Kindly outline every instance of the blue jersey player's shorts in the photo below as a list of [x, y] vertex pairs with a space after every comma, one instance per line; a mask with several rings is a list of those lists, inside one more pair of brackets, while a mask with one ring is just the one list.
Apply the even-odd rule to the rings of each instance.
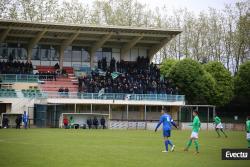
[[163, 137], [170, 137], [171, 135], [171, 131], [169, 130], [163, 130]]

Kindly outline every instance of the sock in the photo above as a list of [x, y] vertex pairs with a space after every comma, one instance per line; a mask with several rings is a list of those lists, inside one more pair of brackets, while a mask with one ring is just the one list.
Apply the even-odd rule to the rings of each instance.
[[248, 140], [248, 148], [250, 148], [250, 140]]
[[199, 145], [198, 140], [195, 140], [194, 142], [197, 153], [199, 150]]
[[220, 135], [219, 130], [216, 130], [217, 133], [220, 138]]
[[222, 132], [225, 136], [226, 138], [227, 136], [223, 130], [221, 129]]
[[173, 145], [171, 141], [169, 140], [168, 139], [168, 143], [172, 148]]
[[187, 144], [187, 150], [192, 144], [192, 139], [190, 139]]
[[167, 152], [168, 150], [168, 140], [165, 140], [165, 148]]

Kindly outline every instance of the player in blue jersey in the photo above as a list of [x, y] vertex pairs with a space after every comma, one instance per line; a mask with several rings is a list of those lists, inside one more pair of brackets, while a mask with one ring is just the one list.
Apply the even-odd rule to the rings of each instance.
[[170, 115], [167, 112], [169, 111], [165, 109], [162, 109], [161, 114], [162, 114], [160, 118], [159, 122], [156, 127], [155, 129], [155, 133], [156, 132], [160, 125], [163, 124], [163, 129], [162, 127], [163, 133], [165, 148], [165, 150], [161, 152], [168, 152], [168, 145], [172, 146], [171, 147], [171, 151], [174, 151], [175, 145], [173, 145], [173, 144], [169, 139], [169, 138], [171, 135], [171, 127], [172, 125], [176, 127], [177, 129], [177, 126]]

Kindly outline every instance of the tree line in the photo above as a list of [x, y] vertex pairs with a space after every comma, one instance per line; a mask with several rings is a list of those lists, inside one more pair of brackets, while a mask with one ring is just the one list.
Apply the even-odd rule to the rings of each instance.
[[160, 67], [161, 74], [168, 78], [172, 87], [178, 87], [179, 94], [183, 94], [186, 96], [187, 104], [212, 104], [221, 107], [226, 106], [230, 103], [234, 103], [238, 105], [245, 106], [250, 106], [250, 61], [247, 61], [240, 65], [238, 73], [233, 77], [230, 72], [221, 62], [215, 61], [211, 61], [207, 63], [200, 62], [187, 58], [182, 60], [168, 59], [164, 60]]
[[178, 59], [189, 58], [201, 62], [218, 61], [222, 63], [232, 74], [236, 74], [240, 65], [250, 58], [250, 53], [249, 49], [250, 41], [249, 35], [250, 29], [249, 8], [250, 6], [249, 1], [243, 1], [232, 4], [225, 5], [224, 9], [218, 10], [214, 8], [210, 8], [206, 11], [202, 11], [198, 15], [186, 8], [173, 10], [173, 12], [168, 11], [167, 5], [157, 7], [156, 9], [152, 9], [148, 6], [135, 0], [95, 0], [90, 3], [84, 3], [84, 1], [76, 0], [0, 0], [0, 19], [23, 20], [37, 22], [58, 22], [84, 24], [111, 25], [145, 27], [168, 28], [179, 28], [184, 31], [175, 38], [155, 55], [154, 60], [157, 63], [161, 63], [163, 59], [168, 58]]

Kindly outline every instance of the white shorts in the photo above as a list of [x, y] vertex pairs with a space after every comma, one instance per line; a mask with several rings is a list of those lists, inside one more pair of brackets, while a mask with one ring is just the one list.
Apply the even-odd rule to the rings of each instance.
[[219, 129], [223, 129], [223, 127], [222, 123], [218, 123], [220, 124], [216, 125], [216, 128]]
[[198, 133], [196, 132], [192, 132], [190, 137], [193, 138], [199, 139], [198, 138]]
[[247, 133], [246, 137], [248, 141], [249, 139], [250, 141], [250, 133]]

